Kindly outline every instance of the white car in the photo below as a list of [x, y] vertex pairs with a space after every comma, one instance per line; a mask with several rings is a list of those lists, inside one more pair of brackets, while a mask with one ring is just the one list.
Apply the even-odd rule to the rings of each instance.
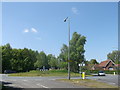
[[98, 76], [105, 76], [105, 73], [103, 71], [99, 71], [98, 74]]

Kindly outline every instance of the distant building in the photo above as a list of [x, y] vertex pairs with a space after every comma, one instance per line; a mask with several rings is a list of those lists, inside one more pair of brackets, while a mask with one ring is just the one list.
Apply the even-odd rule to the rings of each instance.
[[116, 64], [111, 60], [105, 60], [107, 61], [103, 61], [99, 64], [96, 64], [90, 69], [95, 70], [117, 70], [118, 67], [117, 64]]

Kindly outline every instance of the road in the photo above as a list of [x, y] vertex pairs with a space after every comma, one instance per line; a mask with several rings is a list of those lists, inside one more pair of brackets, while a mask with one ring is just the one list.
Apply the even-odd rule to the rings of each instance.
[[[99, 81], [104, 82], [109, 84], [118, 86], [119, 85], [120, 87], [120, 74], [119, 76], [117, 75], [110, 74], [106, 74], [106, 76], [98, 76], [96, 73], [95, 76], [86, 77], [86, 79], [90, 79]], [[79, 77], [75, 77], [74, 79], [79, 79]]]
[[[86, 88], [84, 86], [80, 86], [73, 84], [65, 82], [56, 81], [56, 79], [60, 79], [60, 77], [12, 77], [5, 75], [2, 76], [2, 81], [5, 82], [5, 86], [7, 86], [17, 88]], [[62, 77], [63, 79], [67, 77]]]
[[[0, 81], [2, 81], [5, 83], [5, 87], [6, 86], [17, 88], [86, 88], [88, 87], [82, 86], [80, 86], [66, 82], [56, 81], [56, 79], [67, 79], [67, 77], [12, 77], [7, 75], [0, 75], [0, 77], [2, 76], [2, 80]], [[105, 82], [109, 84], [116, 85], [118, 85], [118, 75], [107, 75], [105, 76], [100, 76], [86, 77], [87, 79], [91, 79], [100, 81]], [[80, 77], [72, 77], [72, 79], [80, 79]]]
[[120, 80], [120, 76], [118, 75], [106, 74], [106, 76], [95, 76], [91, 78], [91, 79], [104, 82], [110, 84], [119, 86], [118, 85], [120, 86], [119, 80], [120, 82], [119, 78]]

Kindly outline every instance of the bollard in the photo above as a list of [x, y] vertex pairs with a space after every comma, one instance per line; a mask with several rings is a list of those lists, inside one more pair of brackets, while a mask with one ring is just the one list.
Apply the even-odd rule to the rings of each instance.
[[83, 72], [82, 75], [82, 79], [85, 79], [85, 72]]
[[115, 76], [115, 71], [114, 74]]

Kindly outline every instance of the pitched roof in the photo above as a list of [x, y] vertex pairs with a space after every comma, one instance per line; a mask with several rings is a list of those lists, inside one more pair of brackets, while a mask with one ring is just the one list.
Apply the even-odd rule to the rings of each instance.
[[91, 68], [98, 69], [102, 68], [98, 65], [100, 64], [93, 64], [95, 65]]
[[99, 67], [99, 64], [95, 64], [94, 67]]
[[104, 67], [112, 60], [105, 60], [107, 61], [102, 61], [99, 65], [100, 67]]

